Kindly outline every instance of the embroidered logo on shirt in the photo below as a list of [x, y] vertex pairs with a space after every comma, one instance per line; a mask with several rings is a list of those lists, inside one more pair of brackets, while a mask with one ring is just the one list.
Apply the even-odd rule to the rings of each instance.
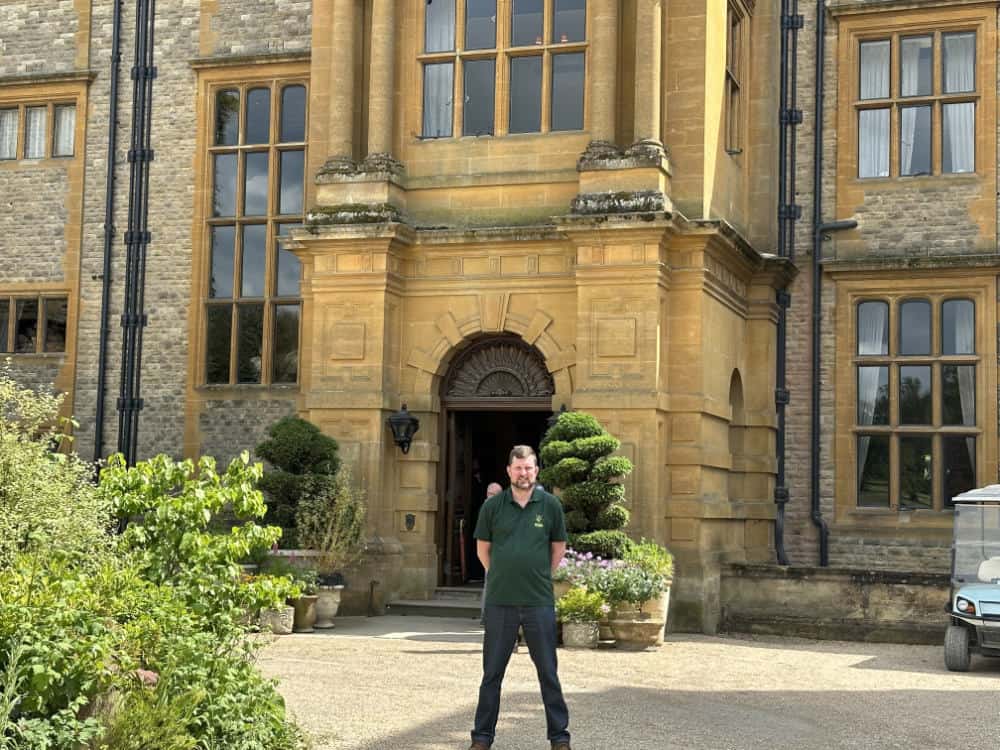
[[544, 528], [544, 522], [542, 514], [537, 514], [534, 524], [535, 528]]

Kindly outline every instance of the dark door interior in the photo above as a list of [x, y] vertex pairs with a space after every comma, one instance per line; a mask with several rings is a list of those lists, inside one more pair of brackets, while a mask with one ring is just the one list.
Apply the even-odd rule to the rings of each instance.
[[443, 551], [443, 577], [446, 585], [478, 584], [482, 582], [484, 571], [477, 557], [473, 534], [480, 509], [486, 498], [486, 488], [493, 481], [506, 488], [509, 483], [506, 471], [507, 456], [514, 445], [521, 444], [531, 445], [537, 451], [551, 412], [547, 411], [448, 411], [448, 461], [445, 517], [448, 531]]

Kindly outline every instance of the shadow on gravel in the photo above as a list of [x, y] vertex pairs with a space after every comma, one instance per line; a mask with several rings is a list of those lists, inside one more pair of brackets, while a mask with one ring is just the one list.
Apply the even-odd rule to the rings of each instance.
[[[604, 691], [567, 693], [574, 747], [586, 750], [769, 750], [892, 748], [959, 748], [995, 745], [996, 693], [992, 691], [757, 691], [705, 692], [622, 688]], [[318, 746], [318, 750], [466, 750], [473, 709], [463, 709], [429, 722], [414, 715], [412, 729], [360, 744], [345, 742]], [[537, 693], [517, 692], [503, 695], [501, 720], [493, 750], [537, 750], [547, 747], [544, 716]], [[961, 721], [942, 721], [941, 717], [966, 717]], [[378, 715], [367, 718], [377, 726]]]

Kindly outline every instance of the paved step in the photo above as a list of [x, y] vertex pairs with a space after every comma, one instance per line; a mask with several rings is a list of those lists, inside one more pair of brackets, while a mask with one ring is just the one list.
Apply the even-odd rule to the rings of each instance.
[[466, 587], [437, 587], [432, 599], [440, 601], [459, 601], [478, 604], [481, 600], [483, 591], [481, 587]]
[[466, 618], [479, 620], [481, 616], [481, 610], [479, 600], [467, 603], [462, 600], [434, 599], [430, 600], [398, 600], [390, 601], [387, 605], [387, 614], [396, 615], [413, 615], [437, 617], [445, 617]]

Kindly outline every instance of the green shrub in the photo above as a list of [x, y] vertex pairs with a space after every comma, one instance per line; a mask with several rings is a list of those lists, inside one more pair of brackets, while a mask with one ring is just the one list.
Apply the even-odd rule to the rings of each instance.
[[268, 461], [277, 469], [296, 475], [311, 474], [334, 475], [339, 468], [338, 444], [334, 439], [322, 433], [320, 429], [308, 421], [295, 416], [288, 416], [275, 423], [268, 431], [269, 437], [257, 446], [255, 450], [256, 455]]
[[674, 564], [673, 557], [667, 549], [654, 542], [643, 539], [639, 543], [633, 544], [624, 557], [625, 561], [640, 567], [651, 574], [660, 576], [666, 579], [672, 579]]
[[347, 467], [342, 467], [333, 478], [324, 478], [299, 502], [297, 514], [297, 528], [300, 542], [308, 549], [320, 552], [317, 568], [325, 576], [343, 572], [344, 568], [357, 561], [363, 552], [366, 511], [363, 492], [353, 486], [350, 473]]
[[159, 750], [196, 750], [199, 741], [190, 731], [196, 709], [206, 699], [202, 691], [191, 691], [173, 694], [162, 688], [153, 689], [140, 687], [128, 692], [120, 704], [108, 707], [107, 716], [103, 718], [105, 725], [99, 740], [94, 743], [96, 750], [148, 750], [153, 747]]
[[598, 622], [610, 610], [601, 593], [596, 591], [590, 591], [582, 587], [573, 587], [556, 602], [555, 606], [558, 619], [563, 622], [581, 623], [588, 622]]
[[579, 552], [584, 553], [588, 552], [606, 559], [621, 559], [625, 557], [634, 543], [623, 531], [600, 530], [576, 535], [570, 541], [570, 546]]
[[637, 566], [621, 564], [598, 570], [590, 577], [589, 585], [601, 593], [612, 606], [623, 603], [640, 604], [658, 596], [666, 589], [666, 582], [662, 577], [654, 575]]
[[[583, 551], [591, 550], [603, 556], [618, 556], [627, 543], [627, 537], [619, 531], [629, 522], [629, 515], [623, 504], [626, 490], [620, 479], [630, 473], [634, 467], [627, 457], [610, 455], [620, 447], [620, 442], [606, 431], [594, 416], [580, 412], [562, 412], [541, 441], [540, 452], [545, 468], [539, 473], [539, 481], [558, 493], [567, 512], [567, 530], [583, 539]], [[591, 532], [616, 532], [622, 537], [590, 537]]]
[[53, 446], [69, 447], [72, 421], [58, 417], [63, 397], [31, 391], [17, 384], [11, 377], [8, 365], [0, 365], [0, 567], [9, 564], [16, 553], [27, 549], [29, 537], [37, 544], [68, 550], [88, 551], [107, 544], [111, 513], [107, 500], [97, 493], [92, 482], [93, 469], [72, 453], [53, 450]]

